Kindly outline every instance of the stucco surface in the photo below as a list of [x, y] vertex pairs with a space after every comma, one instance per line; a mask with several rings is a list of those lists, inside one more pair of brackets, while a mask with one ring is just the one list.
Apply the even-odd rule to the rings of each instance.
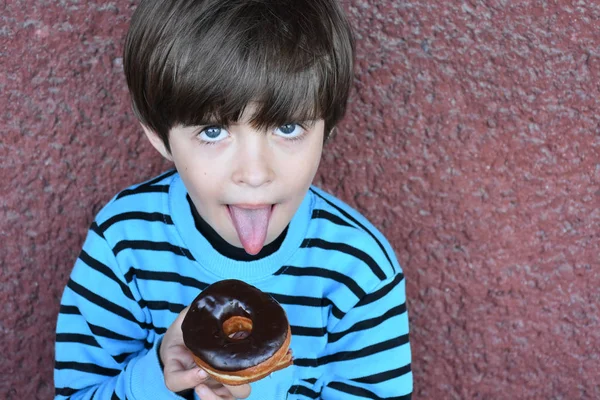
[[[327, 145], [316, 183], [358, 208], [388, 237], [403, 267], [407, 283], [416, 399], [600, 399], [600, 115], [600, 20], [600, 3], [593, 1], [521, 1], [352, 0], [345, 3], [357, 32], [358, 68], [350, 109], [335, 138]], [[143, 137], [129, 109], [121, 55], [127, 25], [136, 1], [7, 0], [0, 5], [0, 268], [0, 399], [51, 399], [54, 331], [60, 296], [94, 214], [118, 191], [168, 168]]]

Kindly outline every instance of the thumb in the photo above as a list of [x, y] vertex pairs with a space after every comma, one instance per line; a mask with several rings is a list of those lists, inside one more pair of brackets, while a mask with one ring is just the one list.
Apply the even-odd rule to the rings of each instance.
[[170, 369], [165, 365], [164, 375], [165, 379], [165, 383], [168, 389], [176, 393], [185, 390], [193, 388], [207, 380], [208, 376], [206, 372], [203, 369], [196, 367], [186, 370], [175, 367]]
[[241, 385], [237, 385], [235, 386], [228, 385], [224, 385], [235, 399], [243, 399], [247, 398], [250, 394], [251, 392], [251, 388], [249, 384], [245, 384]]

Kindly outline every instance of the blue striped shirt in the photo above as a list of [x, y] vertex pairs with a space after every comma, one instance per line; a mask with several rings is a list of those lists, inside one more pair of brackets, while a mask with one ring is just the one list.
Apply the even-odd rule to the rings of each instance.
[[196, 228], [186, 197], [187, 191], [176, 171], [170, 171], [154, 179], [122, 191], [101, 210], [92, 225], [63, 294], [57, 323], [55, 373], [56, 399], [182, 399], [166, 388], [156, 349], [162, 336], [181, 310], [190, 303], [200, 291], [215, 281], [232, 278], [243, 280], [272, 295], [286, 311], [292, 330], [291, 348], [294, 356], [294, 365], [252, 384], [251, 399], [409, 399], [412, 391], [411, 353], [409, 345], [404, 276], [392, 250], [384, 236], [362, 216], [343, 202], [315, 187], [311, 187], [289, 225], [288, 232], [279, 249], [266, 257], [253, 261], [236, 261], [217, 252]]

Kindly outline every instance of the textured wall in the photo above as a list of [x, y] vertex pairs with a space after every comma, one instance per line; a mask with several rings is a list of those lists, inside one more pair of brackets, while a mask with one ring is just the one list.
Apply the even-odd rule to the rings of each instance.
[[[517, 1], [351, 0], [347, 5], [357, 29], [359, 68], [351, 108], [336, 138], [327, 147], [317, 183], [361, 210], [385, 233], [396, 250], [407, 277], [416, 399], [600, 399], [600, 274], [600, 119], [599, 115], [600, 7], [596, 1], [521, 0]], [[122, 71], [121, 51], [128, 21], [135, 4], [129, 0], [99, 1], [7, 0], [0, 7], [0, 183], [0, 279], [0, 399], [49, 398], [53, 395], [52, 375], [54, 326], [60, 295], [94, 214], [116, 191], [168, 168], [144, 140], [131, 114]]]

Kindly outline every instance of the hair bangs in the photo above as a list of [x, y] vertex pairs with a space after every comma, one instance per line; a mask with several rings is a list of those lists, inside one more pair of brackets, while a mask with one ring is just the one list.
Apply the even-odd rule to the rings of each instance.
[[[246, 29], [237, 28], [243, 32], [245, 37], [220, 31], [222, 26], [215, 26], [207, 32], [200, 32], [185, 53], [190, 56], [179, 59], [180, 79], [173, 79], [172, 95], [175, 123], [183, 125], [204, 125], [208, 123], [217, 123], [225, 125], [238, 122], [248, 108], [252, 108], [250, 123], [257, 128], [268, 128], [292, 122], [312, 121], [326, 117], [332, 105], [326, 103], [328, 99], [324, 94], [333, 84], [327, 80], [333, 75], [326, 51], [318, 46], [309, 47], [307, 33], [289, 26], [278, 26], [275, 20], [271, 25], [241, 18], [240, 14], [239, 24], [247, 23]], [[220, 38], [219, 47], [213, 42], [212, 38]], [[273, 29], [264, 29], [265, 24]]]
[[[142, 2], [136, 11], [126, 45], [124, 62], [134, 110], [141, 122], [159, 134], [169, 149], [168, 137], [170, 129], [177, 125], [192, 126], [212, 124], [229, 125], [247, 117], [254, 127], [264, 129], [295, 122], [299, 123], [325, 119], [325, 138], [344, 114], [353, 75], [354, 44], [350, 28], [338, 4], [331, 0], [203, 0], [175, 2], [168, 8], [158, 7], [150, 2]], [[245, 115], [246, 110], [252, 110], [252, 115]]]

